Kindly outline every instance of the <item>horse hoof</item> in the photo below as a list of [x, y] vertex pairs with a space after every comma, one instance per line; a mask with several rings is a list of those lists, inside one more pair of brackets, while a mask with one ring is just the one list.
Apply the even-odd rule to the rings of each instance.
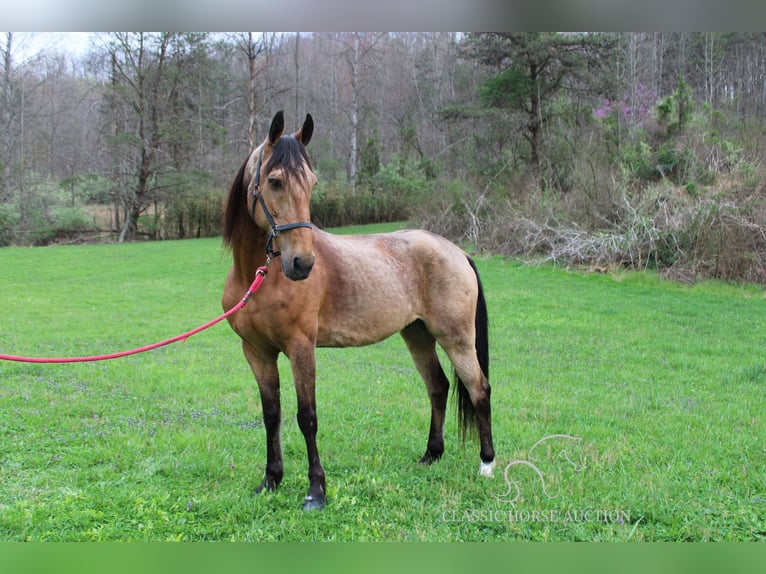
[[316, 498], [308, 496], [304, 499], [303, 510], [308, 512], [312, 511], [323, 510], [325, 502], [324, 499]]
[[433, 454], [427, 451], [419, 461], [419, 464], [427, 466], [440, 460], [441, 455]]
[[496, 465], [496, 461], [492, 460], [491, 462], [486, 463], [482, 462], [480, 466], [479, 473], [481, 476], [488, 477], [492, 477], [494, 469]]
[[265, 478], [259, 486], [255, 490], [253, 493], [254, 497], [258, 495], [265, 491], [275, 491], [278, 486], [278, 482], [273, 479], [269, 478]]

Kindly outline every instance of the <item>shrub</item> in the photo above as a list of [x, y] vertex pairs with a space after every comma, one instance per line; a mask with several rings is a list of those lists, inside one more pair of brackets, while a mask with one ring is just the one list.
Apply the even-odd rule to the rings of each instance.
[[100, 175], [91, 173], [87, 174], [81, 174], [64, 178], [58, 182], [60, 190], [70, 197], [75, 197], [89, 204], [103, 204], [107, 203], [111, 200], [111, 196], [113, 184], [109, 179]]
[[368, 191], [361, 191], [353, 196], [330, 195], [320, 192], [315, 192], [311, 201], [312, 220], [320, 227], [338, 227], [347, 225], [388, 222], [406, 219], [409, 215], [409, 210], [405, 201], [399, 196], [380, 193], [376, 194]]
[[671, 142], [667, 142], [660, 145], [655, 156], [655, 169], [658, 173], [660, 177], [667, 178], [679, 185], [681, 185], [694, 178], [696, 170], [696, 159], [690, 149], [686, 147], [680, 147]]
[[52, 214], [52, 221], [45, 242], [66, 241], [81, 238], [85, 235], [89, 235], [97, 231], [97, 226], [92, 215], [88, 213], [81, 208], [75, 207], [69, 207], [67, 208], [58, 208]]
[[219, 192], [212, 189], [201, 189], [197, 188], [175, 193], [166, 201], [166, 207], [163, 215], [155, 225], [153, 233], [165, 239], [175, 239], [208, 237], [220, 233], [223, 216], [223, 202]]
[[433, 175], [434, 167], [432, 162], [417, 163], [403, 160], [400, 156], [395, 156], [363, 184], [359, 186], [355, 195], [350, 195], [346, 189], [320, 184], [314, 191], [311, 202], [312, 220], [321, 227], [335, 227], [347, 225], [400, 221], [409, 218], [412, 211], [431, 190], [434, 184], [429, 178], [429, 174]]
[[766, 207], [758, 204], [739, 206], [733, 202], [709, 198], [703, 200], [683, 214], [675, 234], [678, 241], [680, 255], [672, 264], [683, 269], [690, 278], [709, 277], [730, 281], [766, 282]]
[[401, 158], [394, 156], [391, 161], [379, 169], [372, 179], [370, 188], [372, 192], [390, 195], [394, 195], [414, 200], [418, 198], [428, 190], [429, 186], [426, 172], [433, 171], [433, 167], [426, 163], [421, 170], [419, 165], [401, 160]]
[[19, 222], [19, 214], [17, 209], [15, 206], [4, 204], [0, 204], [0, 246], [6, 246], [12, 244], [16, 237], [16, 229]]
[[626, 145], [623, 149], [621, 159], [623, 165], [628, 176], [636, 178], [641, 181], [649, 181], [653, 179], [658, 175], [655, 169], [655, 164], [651, 148], [647, 142], [643, 141], [639, 141], [632, 145]]

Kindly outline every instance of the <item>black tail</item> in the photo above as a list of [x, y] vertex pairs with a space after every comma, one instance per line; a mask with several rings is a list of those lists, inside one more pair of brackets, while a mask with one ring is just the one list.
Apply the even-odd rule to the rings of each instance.
[[[473, 261], [469, 256], [468, 260], [476, 276], [478, 287], [478, 294], [475, 317], [475, 324], [476, 336], [475, 345], [478, 361], [485, 377], [489, 382], [489, 362], [488, 319], [486, 302], [480, 277]], [[455, 374], [455, 386], [457, 397], [458, 432], [460, 440], [464, 441], [467, 437], [475, 437], [477, 433], [477, 415], [469, 394], [462, 380]]]

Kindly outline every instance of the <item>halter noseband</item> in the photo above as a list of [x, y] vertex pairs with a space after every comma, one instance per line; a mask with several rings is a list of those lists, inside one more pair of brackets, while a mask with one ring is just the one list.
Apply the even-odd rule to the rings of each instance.
[[284, 231], [302, 227], [310, 228], [314, 227], [311, 222], [299, 222], [277, 225], [272, 215], [269, 211], [262, 196], [259, 192], [260, 186], [260, 173], [262, 164], [263, 150], [263, 145], [259, 154], [254, 185], [251, 215], [254, 221], [255, 216], [256, 200], [260, 203], [268, 223], [271, 227], [271, 231], [268, 237], [266, 246], [267, 264], [273, 259], [281, 255], [281, 251], [273, 251], [273, 241], [281, 231]]

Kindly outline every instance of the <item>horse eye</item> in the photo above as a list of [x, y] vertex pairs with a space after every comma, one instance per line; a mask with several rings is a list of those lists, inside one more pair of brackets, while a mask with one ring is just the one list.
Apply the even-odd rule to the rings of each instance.
[[277, 190], [281, 189], [282, 185], [282, 183], [281, 179], [274, 177], [269, 177], [268, 179], [268, 183], [271, 188], [275, 190]]

